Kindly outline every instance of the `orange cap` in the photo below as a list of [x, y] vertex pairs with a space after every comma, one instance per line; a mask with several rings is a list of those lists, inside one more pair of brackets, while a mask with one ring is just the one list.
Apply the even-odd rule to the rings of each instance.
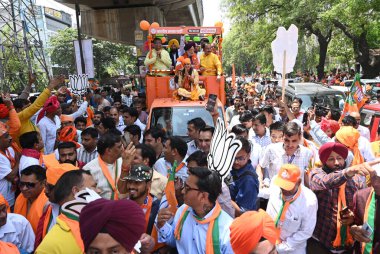
[[10, 209], [9, 205], [7, 201], [1, 193], [0, 195], [0, 205], [6, 205], [7, 208], [7, 212], [10, 213]]
[[74, 118], [72, 116], [68, 115], [66, 115], [62, 114], [60, 117], [60, 121], [63, 122], [74, 122]]
[[230, 227], [230, 240], [233, 251], [237, 254], [245, 254], [250, 253], [255, 250], [256, 247], [262, 237], [275, 244], [279, 236], [278, 234], [279, 232], [276, 228], [273, 220], [264, 210], [260, 209], [259, 211], [251, 211], [243, 213], [240, 217], [236, 218], [232, 223]]
[[47, 168], [46, 175], [47, 179], [47, 183], [48, 183], [52, 185], [56, 185], [57, 182], [62, 175], [67, 172], [73, 170], [78, 170], [79, 168], [71, 164], [67, 163], [63, 163], [49, 168]]
[[289, 191], [293, 189], [300, 178], [300, 170], [296, 165], [292, 164], [284, 164], [280, 169], [277, 176], [276, 176], [274, 180], [274, 184], [278, 185], [281, 188]]
[[20, 254], [19, 250], [18, 249], [14, 244], [2, 241], [0, 241], [0, 253], [15, 254]]

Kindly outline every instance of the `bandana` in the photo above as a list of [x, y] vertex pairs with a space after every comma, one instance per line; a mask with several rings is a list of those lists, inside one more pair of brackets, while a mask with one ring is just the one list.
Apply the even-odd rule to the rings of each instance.
[[74, 122], [74, 118], [72, 116], [68, 115], [66, 115], [62, 114], [60, 117], [60, 121], [63, 122]]
[[260, 209], [259, 211], [251, 211], [243, 213], [240, 217], [236, 218], [232, 223], [230, 227], [230, 233], [231, 245], [233, 250], [235, 254], [242, 254], [251, 253], [256, 247], [262, 237], [274, 244], [279, 237], [278, 232], [272, 219], [264, 210]]
[[77, 148], [81, 147], [79, 146], [81, 145], [74, 140], [77, 133], [77, 131], [75, 127], [73, 126], [65, 126], [65, 127], [61, 129], [59, 136], [59, 138], [58, 138], [60, 142], [71, 142], [75, 143]]
[[346, 159], [348, 155], [348, 151], [347, 147], [339, 143], [331, 142], [327, 142], [329, 143], [326, 143], [319, 148], [319, 157], [322, 163], [324, 164], [326, 163], [328, 158], [332, 152], [334, 152], [338, 154], [344, 158], [345, 159]]
[[145, 226], [145, 217], [143, 212], [139, 205], [135, 202], [130, 200], [119, 200], [115, 201], [113, 200], [99, 199], [90, 203], [84, 207], [80, 214], [80, 230], [85, 249], [86, 252], [90, 245], [99, 233], [106, 232], [110, 235], [128, 251], [132, 251], [136, 243], [144, 232]]
[[56, 96], [51, 96], [45, 103], [42, 109], [38, 115], [37, 120], [37, 124], [45, 115], [45, 113], [51, 113], [56, 111], [60, 106], [60, 104]]
[[76, 170], [80, 169], [79, 168], [69, 163], [63, 163], [55, 166], [49, 167], [47, 169], [46, 173], [47, 183], [48, 183], [52, 185], [56, 185], [57, 182], [61, 176], [65, 173], [69, 171]]
[[10, 209], [9, 205], [7, 201], [1, 193], [0, 195], [0, 205], [6, 205], [7, 211], [9, 213], [10, 213]]
[[9, 114], [9, 110], [7, 106], [4, 104], [0, 104], [0, 119], [2, 119], [7, 118]]

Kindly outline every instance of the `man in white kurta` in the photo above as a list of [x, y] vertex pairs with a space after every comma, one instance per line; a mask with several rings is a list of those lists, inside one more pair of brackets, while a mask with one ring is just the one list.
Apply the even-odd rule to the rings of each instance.
[[280, 239], [276, 245], [276, 249], [279, 254], [306, 254], [307, 240], [312, 236], [316, 223], [318, 205], [316, 195], [309, 189], [301, 184], [301, 171], [296, 165], [290, 164], [284, 164], [281, 168], [277, 176], [275, 176], [267, 208], [267, 212], [275, 222], [276, 227], [280, 230]]

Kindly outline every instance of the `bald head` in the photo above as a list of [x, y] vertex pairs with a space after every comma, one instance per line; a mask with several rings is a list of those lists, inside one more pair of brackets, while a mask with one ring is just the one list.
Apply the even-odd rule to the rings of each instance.
[[119, 121], [119, 113], [117, 109], [118, 108], [112, 107], [110, 110], [110, 117], [114, 119], [117, 124]]

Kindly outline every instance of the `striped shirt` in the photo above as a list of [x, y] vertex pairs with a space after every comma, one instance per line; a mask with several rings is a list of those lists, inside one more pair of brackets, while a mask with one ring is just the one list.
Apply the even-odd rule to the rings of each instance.
[[85, 164], [86, 164], [94, 159], [98, 157], [97, 147], [92, 152], [88, 152], [82, 145], [81, 147], [77, 149], [77, 160], [83, 162]]

